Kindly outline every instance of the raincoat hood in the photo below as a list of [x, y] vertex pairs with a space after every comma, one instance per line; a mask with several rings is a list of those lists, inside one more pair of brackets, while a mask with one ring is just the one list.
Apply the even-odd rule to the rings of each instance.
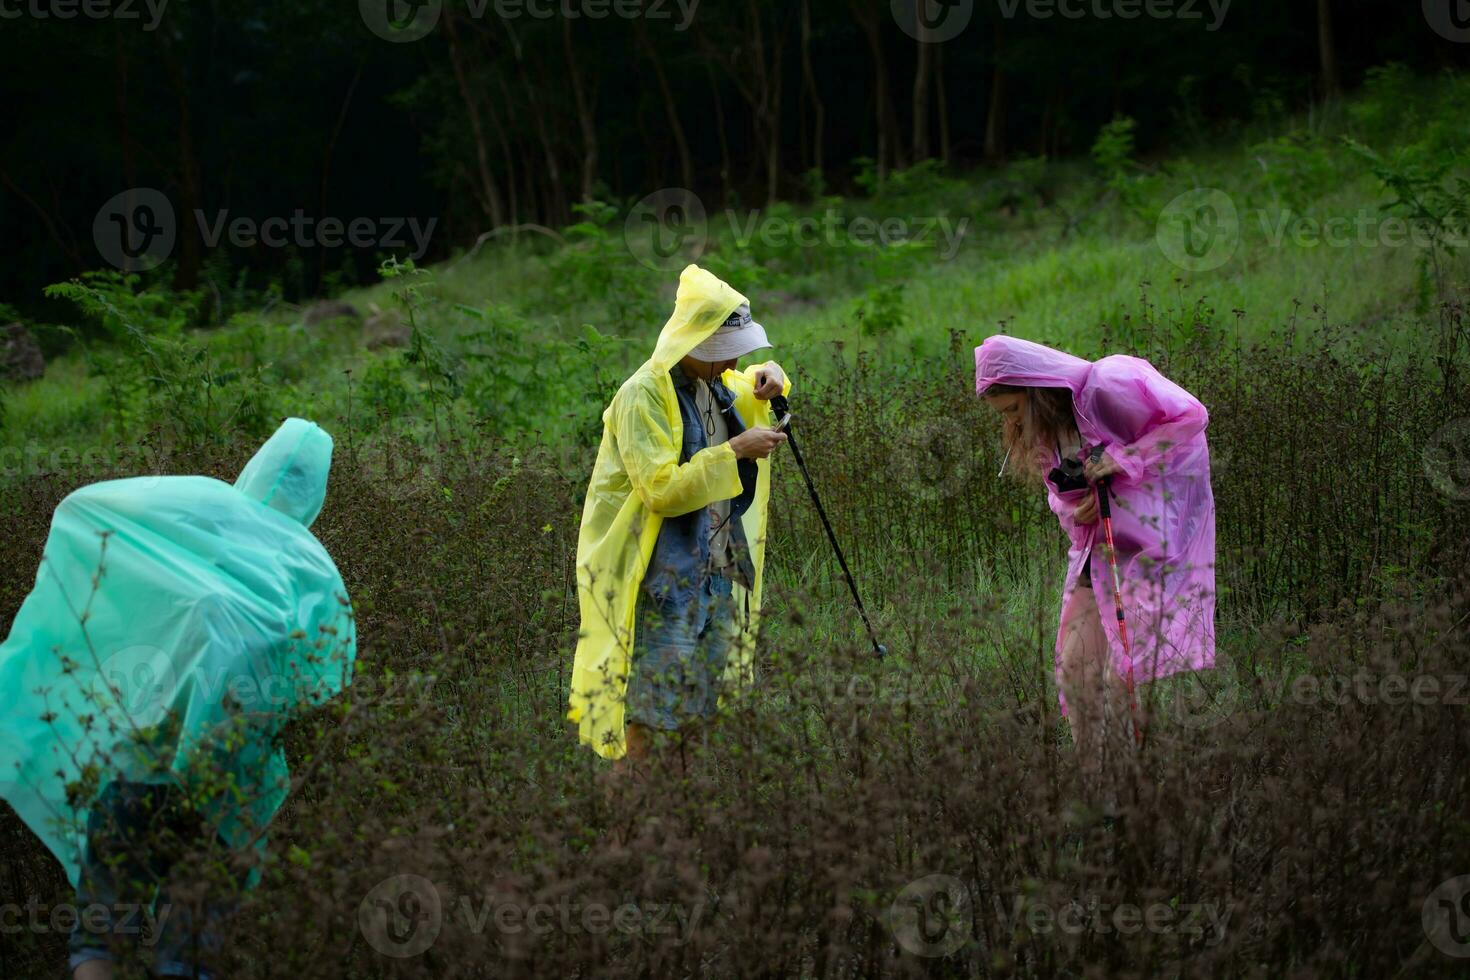
[[709, 272], [691, 263], [681, 274], [674, 312], [661, 331], [654, 353], [647, 363], [656, 372], [667, 372], [718, 330], [721, 325], [739, 306], [749, 302], [744, 296]]
[[1066, 387], [1078, 394], [1092, 369], [1091, 361], [1029, 341], [1002, 335], [987, 338], [976, 350], [976, 392], [983, 396], [990, 387], [997, 384], [1031, 387]]
[[245, 466], [233, 486], [244, 495], [283, 513], [309, 528], [320, 512], [324, 503], [334, 442], [327, 433], [314, 423], [298, 418], [286, 420]]

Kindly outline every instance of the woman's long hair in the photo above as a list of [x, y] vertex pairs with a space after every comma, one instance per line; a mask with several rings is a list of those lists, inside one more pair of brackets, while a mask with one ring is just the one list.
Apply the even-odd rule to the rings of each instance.
[[1026, 387], [996, 383], [985, 390], [984, 397], [1006, 394], [1023, 394], [1027, 396], [1019, 423], [1006, 418], [1004, 423], [1003, 442], [1009, 458], [1011, 470], [1022, 480], [1041, 483], [1053, 465], [1053, 455], [1059, 444], [1077, 431], [1071, 390], [1064, 387]]

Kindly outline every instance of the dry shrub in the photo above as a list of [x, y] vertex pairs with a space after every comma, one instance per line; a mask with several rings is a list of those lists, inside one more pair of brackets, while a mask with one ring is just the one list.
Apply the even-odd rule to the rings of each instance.
[[[589, 455], [452, 443], [405, 477], [344, 437], [318, 532], [341, 566], [359, 612], [360, 676], [343, 698], [292, 728], [288, 748], [298, 782], [274, 829], [266, 873], [230, 926], [224, 972], [228, 977], [849, 976], [1452, 975], [1458, 963], [1432, 942], [1422, 917], [1441, 884], [1470, 873], [1465, 708], [1470, 633], [1461, 501], [1435, 489], [1422, 455], [1445, 425], [1468, 416], [1462, 321], [1449, 309], [1438, 348], [1347, 359], [1329, 333], [1238, 350], [1201, 323], [1182, 323], [1173, 343], [1143, 350], [1212, 408], [1220, 539], [1221, 669], [1147, 689], [1148, 743], [1119, 765], [1123, 816], [1110, 821], [1084, 805], [1075, 757], [1049, 681], [1063, 541], [1034, 493], [998, 480], [994, 421], [974, 398], [957, 344], [950, 384], [857, 364], [827, 385], [798, 388], [798, 435], [893, 656], [873, 660], [794, 469], [783, 460], [774, 500], [768, 611], [757, 685], [711, 730], [674, 747], [648, 782], [616, 783], [562, 722], [576, 623], [571, 564]], [[51, 510], [79, 474], [28, 478], [2, 505], [13, 535], [0, 578], [0, 601], [12, 611], [29, 587]], [[10, 813], [0, 814], [0, 905], [68, 901], [54, 864]], [[26, 977], [58, 971], [65, 936], [26, 929], [0, 935], [0, 974]], [[240, 445], [188, 468], [232, 477], [251, 447]]]

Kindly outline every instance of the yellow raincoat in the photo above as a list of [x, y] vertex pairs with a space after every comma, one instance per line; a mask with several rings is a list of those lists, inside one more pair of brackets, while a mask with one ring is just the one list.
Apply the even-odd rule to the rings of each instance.
[[[682, 272], [674, 313], [662, 330], [654, 353], [621, 388], [603, 415], [604, 433], [585, 504], [578, 545], [577, 572], [581, 626], [571, 683], [569, 719], [579, 725], [580, 740], [605, 758], [619, 759], [626, 753], [624, 699], [632, 650], [637, 596], [665, 517], [681, 516], [742, 492], [736, 457], [728, 443], [701, 451], [680, 466], [683, 426], [670, 370], [707, 338], [747, 299], [711, 273], [692, 265]], [[745, 589], [735, 584], [735, 606], [745, 618], [725, 672], [726, 690], [749, 682], [760, 606], [770, 481], [769, 460], [759, 460], [756, 494], [742, 522], [756, 576], [746, 604]], [[722, 381], [736, 396], [735, 406], [747, 428], [771, 426], [770, 403], [754, 398], [756, 374], [765, 364], [723, 374]]]

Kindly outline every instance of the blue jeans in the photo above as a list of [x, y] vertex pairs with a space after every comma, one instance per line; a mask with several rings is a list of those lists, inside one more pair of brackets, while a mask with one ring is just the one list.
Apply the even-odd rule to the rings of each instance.
[[626, 721], [659, 731], [676, 731], [689, 722], [713, 718], [717, 710], [723, 676], [738, 630], [731, 580], [724, 576], [710, 575], [690, 599], [682, 602], [671, 596], [661, 600], [641, 590], [637, 607], [633, 654], [626, 698]]
[[158, 931], [139, 944], [154, 947], [153, 975], [161, 977], [186, 977], [209, 980], [215, 975], [200, 965], [200, 959], [216, 956], [221, 946], [217, 932], [233, 905], [216, 901], [206, 902], [201, 922], [190, 902], [175, 903], [170, 900], [169, 881], [180, 858], [203, 840], [207, 829], [203, 818], [180, 807], [176, 786], [113, 781], [103, 791], [88, 816], [87, 843], [75, 898], [79, 913], [93, 907], [84, 927], [81, 915], [69, 939], [69, 969], [91, 960], [113, 960], [108, 936], [126, 936], [139, 943], [145, 908], [154, 908]]

